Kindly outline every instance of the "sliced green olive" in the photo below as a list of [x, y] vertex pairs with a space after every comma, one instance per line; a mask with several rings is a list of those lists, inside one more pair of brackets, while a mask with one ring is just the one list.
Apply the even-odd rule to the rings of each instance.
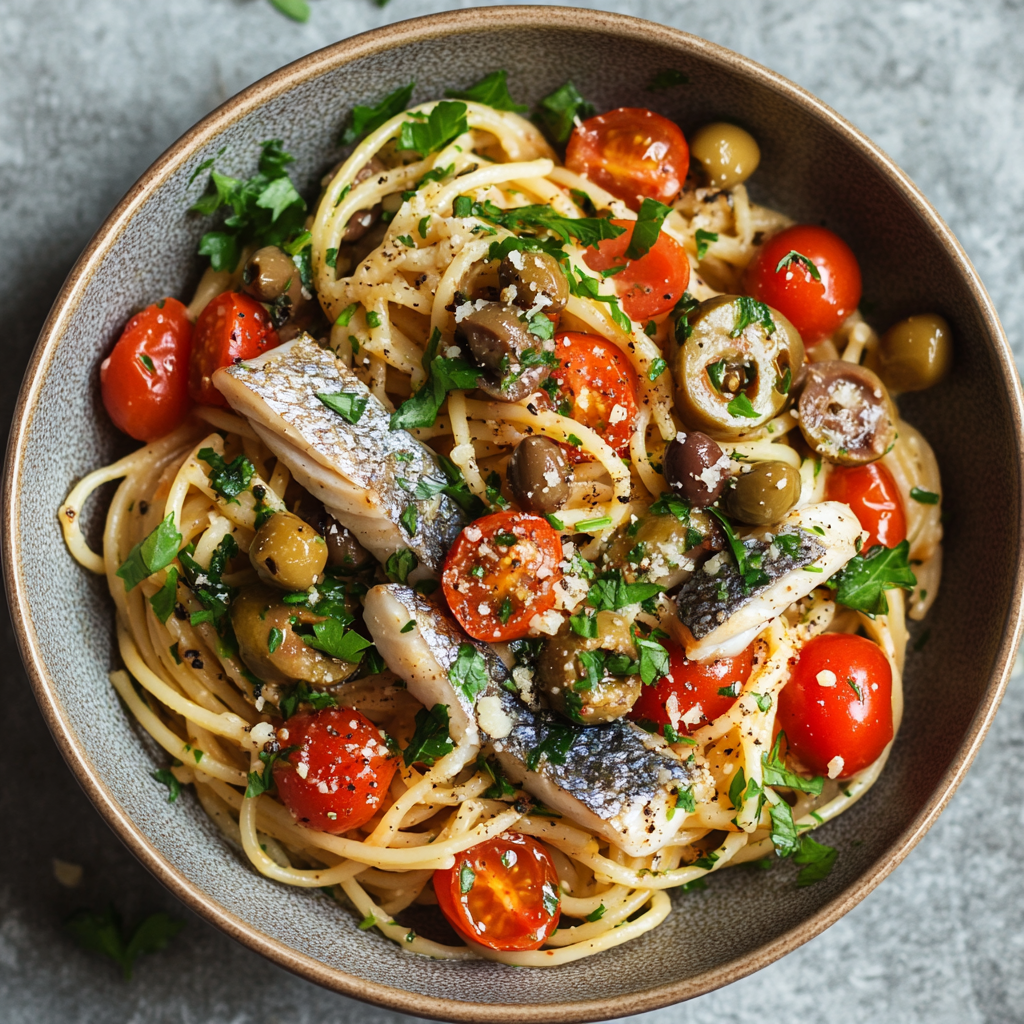
[[809, 364], [798, 405], [798, 413], [801, 430], [808, 444], [829, 461], [843, 465], [862, 465], [883, 457], [895, 440], [897, 414], [887, 390], [878, 376], [866, 367], [840, 360], [830, 360]]
[[878, 373], [883, 382], [892, 390], [899, 392], [923, 390], [937, 383], [947, 373], [951, 360], [952, 336], [947, 320], [935, 314], [923, 314], [908, 317], [894, 325], [882, 336], [877, 355]]
[[729, 123], [719, 122], [701, 127], [690, 139], [690, 152], [702, 165], [710, 185], [717, 188], [730, 189], [748, 179], [757, 168], [760, 160], [760, 151], [756, 140], [745, 130]]
[[724, 500], [725, 509], [729, 516], [749, 525], [767, 525], [778, 521], [795, 506], [801, 491], [801, 479], [798, 471], [784, 462], [760, 462], [753, 465], [750, 471], [734, 478], [733, 485], [726, 493]]
[[678, 349], [673, 362], [677, 406], [687, 425], [708, 432], [713, 437], [731, 438], [753, 431], [777, 414], [785, 405], [790, 387], [804, 363], [804, 348], [799, 333], [781, 313], [746, 296], [724, 295], [704, 301], [687, 315], [689, 334]]
[[290, 512], [277, 512], [259, 528], [249, 550], [250, 563], [263, 581], [281, 589], [291, 591], [305, 590], [314, 585], [327, 564], [328, 550], [326, 542], [307, 522]]
[[515, 295], [508, 300], [520, 308], [529, 309], [540, 303], [545, 314], [563, 311], [568, 301], [569, 291], [567, 280], [557, 260], [547, 253], [523, 251], [513, 251], [501, 261], [497, 270], [501, 289], [515, 288]]

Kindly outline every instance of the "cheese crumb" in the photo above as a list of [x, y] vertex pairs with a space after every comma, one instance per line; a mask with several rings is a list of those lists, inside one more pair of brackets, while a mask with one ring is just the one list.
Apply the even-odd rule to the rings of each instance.
[[835, 687], [837, 683], [837, 678], [834, 672], [826, 669], [819, 672], [816, 677], [818, 684], [824, 687]]
[[690, 709], [686, 713], [682, 715], [680, 720], [686, 725], [690, 727], [695, 726], [703, 716], [703, 712], [701, 704], [697, 703]]
[[275, 731], [274, 727], [271, 723], [261, 722], [253, 726], [250, 732], [250, 737], [253, 743], [257, 748], [261, 748], [275, 737]]
[[511, 718], [506, 714], [501, 705], [501, 698], [496, 695], [489, 695], [478, 699], [476, 706], [476, 712], [479, 724], [486, 734], [494, 739], [503, 739], [511, 733], [514, 724]]
[[541, 633], [553, 636], [558, 632], [562, 624], [562, 616], [556, 609], [550, 609], [542, 614], [535, 614], [529, 622], [529, 627], [531, 635], [536, 635]]
[[480, 540], [482, 536], [481, 530], [477, 527], [472, 525], [465, 528], [464, 535], [467, 540], [471, 542], [476, 542]]
[[834, 779], [840, 776], [844, 767], [844, 760], [841, 756], [837, 755], [828, 762], [827, 769], [827, 774], [829, 779]]
[[296, 766], [296, 770], [299, 776], [303, 779], [307, 778], [309, 769], [308, 766], [305, 762], [299, 762]]
[[609, 415], [608, 420], [609, 425], [613, 425], [625, 421], [628, 417], [628, 411], [620, 404], [613, 405], [613, 407]]

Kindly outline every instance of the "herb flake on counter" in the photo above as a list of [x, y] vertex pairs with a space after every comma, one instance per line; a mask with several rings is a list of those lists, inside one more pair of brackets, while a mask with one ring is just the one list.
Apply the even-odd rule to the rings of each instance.
[[167, 913], [159, 912], [146, 917], [130, 935], [123, 926], [119, 915], [112, 905], [104, 911], [79, 910], [65, 922], [65, 926], [82, 948], [108, 957], [120, 967], [125, 981], [131, 980], [133, 968], [139, 956], [160, 951], [185, 927], [185, 922], [171, 917]]

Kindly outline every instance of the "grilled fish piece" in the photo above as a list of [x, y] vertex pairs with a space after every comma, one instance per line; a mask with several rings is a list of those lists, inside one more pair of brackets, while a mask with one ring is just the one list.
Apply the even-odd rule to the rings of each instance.
[[[448, 484], [434, 453], [405, 430], [390, 430], [388, 412], [360, 380], [306, 334], [257, 358], [216, 370], [212, 380], [234, 409], [246, 418], [271, 451], [284, 462], [295, 478], [382, 563], [401, 548], [411, 549], [420, 564], [411, 578], [440, 573], [447, 551], [468, 519], [456, 503], [441, 491]], [[351, 395], [353, 423], [328, 407], [318, 395]], [[416, 511], [415, 531], [410, 537], [400, 518], [411, 506]]]
[[862, 527], [847, 505], [836, 502], [825, 502], [795, 510], [778, 523], [743, 540], [748, 570], [746, 579], [730, 553], [723, 552], [704, 563], [703, 567], [681, 586], [676, 596], [681, 639], [690, 660], [703, 660], [740, 654], [772, 619], [831, 577], [856, 554], [855, 544]]
[[[646, 856], [671, 843], [687, 815], [672, 813], [680, 790], [693, 785], [696, 798], [707, 799], [714, 793], [714, 782], [706, 768], [682, 761], [659, 740], [622, 719], [599, 727], [576, 727], [549, 711], [532, 711], [519, 697], [507, 667], [490, 646], [469, 639], [447, 615], [407, 586], [392, 584], [375, 586], [366, 597], [364, 615], [369, 631], [389, 668], [406, 681], [410, 693], [426, 706], [448, 705], [451, 737], [491, 746], [507, 776], [549, 807], [573, 818], [633, 856]], [[470, 645], [484, 657], [487, 685], [469, 695], [449, 675], [463, 646]], [[416, 628], [401, 632], [410, 620]]]

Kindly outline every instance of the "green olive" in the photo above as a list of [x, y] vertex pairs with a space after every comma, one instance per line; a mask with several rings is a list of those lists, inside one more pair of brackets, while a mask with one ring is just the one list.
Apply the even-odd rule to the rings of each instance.
[[777, 522], [795, 506], [801, 491], [801, 480], [799, 472], [787, 464], [780, 462], [760, 462], [754, 464], [748, 473], [744, 473], [734, 478], [733, 485], [726, 493], [724, 500], [725, 509], [729, 516], [743, 523], [760, 526]]
[[279, 599], [279, 591], [260, 585], [254, 585], [243, 590], [231, 605], [230, 616], [239, 647], [239, 655], [250, 671], [268, 683], [288, 683], [304, 679], [316, 688], [346, 680], [358, 670], [358, 664], [339, 660], [308, 646], [294, 630], [295, 625], [311, 626], [325, 619], [297, 605], [286, 605]]
[[[552, 708], [578, 724], [596, 724], [611, 721], [626, 715], [640, 695], [642, 682], [638, 674], [615, 675], [609, 669], [618, 667], [613, 662], [609, 667], [609, 657], [628, 663], [636, 659], [637, 654], [625, 620], [611, 612], [597, 612], [597, 637], [580, 637], [566, 624], [557, 635], [547, 641], [537, 663], [536, 676], [541, 690]], [[581, 654], [594, 654], [595, 658], [580, 658]]]
[[687, 315], [688, 336], [682, 342], [673, 361], [677, 408], [688, 426], [708, 432], [713, 437], [735, 437], [754, 430], [776, 415], [785, 405], [791, 383], [798, 376], [804, 360], [804, 348], [799, 333], [781, 313], [747, 297], [721, 295], [704, 301]]
[[516, 288], [515, 296], [509, 299], [519, 308], [530, 309], [542, 301], [542, 312], [553, 313], [562, 311], [568, 302], [569, 294], [567, 279], [557, 260], [547, 253], [524, 251], [513, 251], [501, 261], [497, 270], [501, 289]]
[[760, 160], [760, 152], [758, 144], [750, 133], [732, 124], [718, 122], [701, 127], [690, 139], [690, 153], [703, 165], [709, 184], [713, 187], [728, 189], [747, 180], [757, 168]]
[[259, 528], [249, 550], [250, 563], [263, 581], [281, 589], [291, 591], [306, 590], [315, 584], [327, 565], [328, 549], [323, 537], [301, 518], [290, 512], [276, 513]]
[[952, 335], [947, 321], [936, 313], [911, 316], [895, 324], [882, 336], [878, 352], [878, 374], [886, 385], [895, 392], [923, 390], [937, 383], [947, 372], [951, 361]]
[[303, 297], [300, 272], [290, 257], [276, 246], [266, 246], [253, 253], [243, 271], [243, 285], [245, 292], [262, 303], [285, 303], [291, 311], [295, 311], [307, 300]]

